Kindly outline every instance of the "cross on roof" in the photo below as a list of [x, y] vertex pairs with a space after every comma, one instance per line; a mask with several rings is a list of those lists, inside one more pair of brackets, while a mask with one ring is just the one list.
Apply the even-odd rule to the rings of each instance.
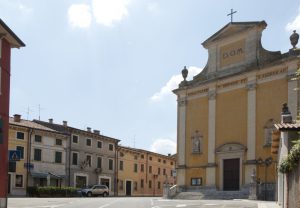
[[231, 18], [231, 22], [233, 22], [233, 14], [237, 12], [238, 11], [233, 11], [233, 9], [230, 10], [232, 11], [228, 14], [226, 15], [229, 16], [230, 14]]

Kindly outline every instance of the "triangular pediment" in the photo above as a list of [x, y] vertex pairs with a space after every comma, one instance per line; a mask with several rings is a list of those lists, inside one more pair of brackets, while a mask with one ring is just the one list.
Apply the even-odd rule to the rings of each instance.
[[267, 25], [265, 21], [258, 21], [254, 22], [233, 22], [229, 23], [222, 28], [206, 40], [201, 44], [206, 48], [212, 43], [229, 37], [235, 36], [250, 29], [254, 27], [261, 27], [263, 31]]

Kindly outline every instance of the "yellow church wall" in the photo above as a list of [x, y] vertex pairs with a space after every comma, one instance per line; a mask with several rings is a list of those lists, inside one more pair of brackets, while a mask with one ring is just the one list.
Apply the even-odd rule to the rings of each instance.
[[[271, 146], [265, 146], [265, 132], [264, 127], [269, 119], [274, 119], [274, 122], [280, 122], [280, 116], [282, 105], [283, 103], [287, 102], [288, 98], [288, 93], [287, 95], [288, 87], [288, 83], [286, 78], [275, 80], [269, 82], [258, 84], [257, 88], [256, 97], [256, 149], [256, 159], [260, 158], [264, 160], [271, 156]], [[266, 177], [267, 182], [274, 182], [276, 179], [275, 165], [273, 164], [267, 168], [267, 179]], [[265, 177], [266, 173], [265, 167], [262, 163], [262, 165], [258, 165], [258, 169], [257, 174], [261, 181], [265, 181]], [[277, 159], [273, 157], [273, 160]]]
[[[207, 96], [202, 98], [194, 99], [188, 101], [186, 126], [187, 126], [186, 133], [186, 158], [187, 166], [193, 168], [186, 171], [186, 179], [187, 183], [191, 184], [191, 178], [197, 178], [202, 177], [202, 184], [206, 183], [205, 182], [205, 169], [202, 167], [207, 164], [208, 158], [207, 160], [208, 150], [207, 152], [208, 144], [208, 100]], [[192, 153], [192, 137], [195, 133], [197, 129], [203, 137], [201, 151], [201, 153]]]
[[236, 90], [217, 94], [216, 101], [216, 148], [223, 144], [233, 142], [237, 142], [246, 146], [247, 144], [247, 89], [238, 89]]

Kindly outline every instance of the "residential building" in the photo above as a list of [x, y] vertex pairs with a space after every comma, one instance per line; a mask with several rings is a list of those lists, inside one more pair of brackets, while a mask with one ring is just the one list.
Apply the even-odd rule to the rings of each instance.
[[63, 124], [54, 124], [53, 119], [49, 119], [49, 122], [34, 120], [34, 122], [68, 135], [67, 152], [67, 165], [68, 185], [80, 188], [88, 185], [99, 184], [103, 184], [108, 186], [110, 191], [110, 195], [114, 195], [116, 190], [115, 188], [116, 184], [116, 149], [120, 140], [100, 134], [100, 131], [96, 130], [92, 131], [89, 127], [85, 130], [80, 129], [68, 126], [67, 121], [63, 121]]
[[0, 159], [1, 157], [0, 164], [0, 208], [7, 208], [8, 174], [8, 141], [9, 131], [9, 111], [10, 89], [11, 63], [11, 48], [20, 48], [26, 46], [19, 37], [0, 19], [0, 107]]
[[175, 184], [175, 178], [173, 175], [175, 168], [175, 157], [168, 155], [168, 156], [159, 154], [145, 150], [127, 147], [119, 146], [118, 149], [118, 189], [118, 196], [162, 196], [163, 192], [163, 184]]
[[9, 150], [16, 150], [20, 151], [21, 160], [16, 162], [16, 167], [15, 172], [9, 171], [8, 192], [11, 195], [26, 195], [26, 187], [31, 186], [64, 186], [66, 178], [66, 152], [67, 136], [56, 131], [31, 121], [21, 119], [21, 115], [15, 114], [13, 118], [10, 118], [9, 124]]
[[255, 180], [259, 181], [259, 186], [262, 191], [257, 195], [258, 199], [275, 200], [276, 181], [277, 177], [275, 159], [271, 152], [272, 133], [274, 129], [274, 124], [280, 121], [280, 108], [283, 103], [287, 103], [290, 108], [291, 115], [295, 118], [297, 114], [298, 91], [292, 90], [298, 88], [298, 82], [292, 79], [300, 65], [300, 53], [295, 46], [298, 40], [291, 37], [292, 49], [283, 54], [279, 51], [271, 52], [263, 48], [261, 39], [263, 30], [268, 26], [264, 20], [258, 22], [233, 22], [229, 23], [202, 43], [203, 47], [208, 50], [208, 61], [203, 70], [190, 81], [185, 80], [189, 71], [185, 68], [182, 70], [183, 80], [174, 92], [178, 97], [177, 174], [177, 183], [181, 190], [196, 190], [203, 193], [207, 190], [232, 191], [239, 192], [243, 197], [247, 197], [252, 179], [251, 175], [255, 172], [256, 176]]

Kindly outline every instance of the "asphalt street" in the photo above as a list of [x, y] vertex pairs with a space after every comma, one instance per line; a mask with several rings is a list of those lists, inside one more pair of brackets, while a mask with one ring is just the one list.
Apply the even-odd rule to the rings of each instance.
[[128, 198], [124, 197], [110, 197], [106, 198], [98, 197], [91, 198], [8, 198], [8, 208], [174, 208], [240, 208], [266, 208], [277, 207], [274, 202], [261, 203], [257, 201], [241, 200], [169, 200], [160, 198], [146, 197], [132, 197]]

